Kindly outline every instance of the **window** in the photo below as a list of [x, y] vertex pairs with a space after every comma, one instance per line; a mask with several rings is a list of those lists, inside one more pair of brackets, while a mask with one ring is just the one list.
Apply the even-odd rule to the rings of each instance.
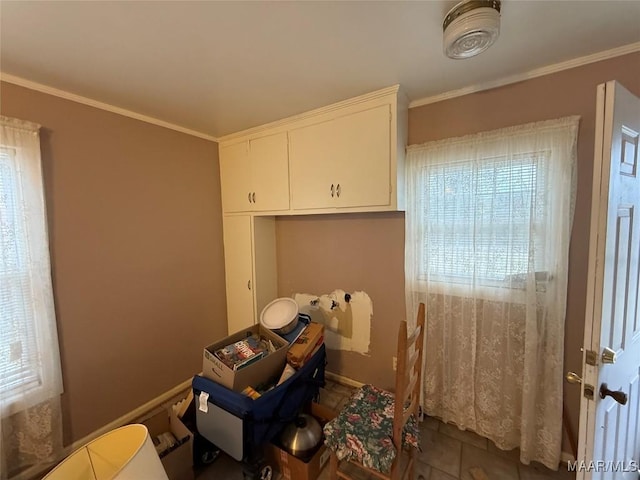
[[406, 285], [409, 292], [445, 292], [466, 296], [474, 289], [481, 298], [494, 299], [508, 294], [507, 290], [532, 293], [545, 291], [558, 274], [558, 267], [564, 260], [567, 244], [557, 238], [554, 232], [566, 231], [572, 220], [573, 203], [567, 204], [569, 215], [564, 214], [563, 202], [574, 198], [577, 116], [563, 119], [541, 122], [433, 142], [409, 147], [406, 162], [406, 184], [407, 200], [405, 254]]
[[11, 415], [59, 395], [62, 391], [59, 351], [53, 299], [40, 153], [39, 126], [31, 123], [2, 116], [0, 120], [0, 417]]
[[30, 279], [26, 241], [27, 237], [23, 213], [19, 207], [20, 203], [15, 150], [0, 147], [0, 226], [2, 234], [0, 236], [0, 248], [2, 252], [2, 263], [0, 269], [0, 306], [2, 314], [0, 318], [0, 359], [0, 393], [8, 393], [18, 388], [30, 388], [40, 385], [41, 377], [38, 367], [35, 316], [33, 310], [34, 302]]
[[569, 245], [575, 195], [578, 117], [567, 117], [409, 147], [406, 162], [407, 211], [405, 217], [405, 278], [407, 318], [415, 316], [420, 302], [425, 302], [427, 314], [423, 399], [425, 413], [449, 419], [464, 428], [483, 429], [486, 435], [505, 445], [517, 444], [519, 439], [538, 437], [539, 442], [527, 442], [521, 446], [524, 457], [554, 458], [560, 452], [562, 400], [562, 365], [569, 263]]
[[548, 187], [545, 164], [550, 156], [548, 150], [438, 164], [436, 159], [433, 165], [421, 168], [421, 203], [425, 205], [421, 220], [429, 234], [423, 238], [425, 255], [418, 275], [420, 279], [463, 284], [474, 283], [491, 286], [517, 286], [519, 278], [532, 269], [540, 271], [544, 269], [541, 258], [532, 254], [544, 241], [543, 225], [547, 198], [545, 194]]

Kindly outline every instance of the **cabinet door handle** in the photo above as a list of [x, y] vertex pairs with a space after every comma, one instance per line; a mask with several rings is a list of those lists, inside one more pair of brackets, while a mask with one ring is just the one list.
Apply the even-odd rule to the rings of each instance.
[[255, 205], [256, 200], [255, 197], [256, 195], [254, 191], [252, 194], [252, 201]]
[[334, 184], [331, 184], [331, 197], [334, 197], [334, 193], [335, 189], [334, 188]]
[[338, 184], [336, 189], [337, 197], [340, 197], [341, 189], [340, 184]]
[[251, 290], [251, 280], [248, 280], [247, 285], [248, 290]]
[[251, 192], [249, 192], [248, 195], [248, 200], [250, 204], [252, 200], [251, 199]]

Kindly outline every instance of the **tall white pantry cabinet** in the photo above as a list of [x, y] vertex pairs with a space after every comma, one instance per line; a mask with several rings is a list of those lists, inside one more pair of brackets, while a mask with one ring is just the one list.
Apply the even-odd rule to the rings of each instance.
[[276, 216], [404, 210], [404, 155], [407, 131], [407, 102], [398, 85], [248, 130], [225, 136], [219, 140], [219, 156], [221, 180], [228, 332], [232, 333], [257, 323], [262, 309], [277, 296], [277, 272], [275, 226]]

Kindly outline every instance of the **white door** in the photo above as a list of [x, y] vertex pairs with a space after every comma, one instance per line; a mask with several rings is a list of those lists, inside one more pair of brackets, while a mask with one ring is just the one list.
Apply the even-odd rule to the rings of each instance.
[[290, 174], [291, 200], [293, 209], [331, 208], [336, 206], [336, 187], [339, 182], [337, 175], [339, 174], [340, 136], [348, 134], [336, 128], [336, 121], [326, 121], [321, 123], [296, 129], [289, 131], [290, 149]]
[[234, 144], [219, 147], [219, 156], [221, 183], [221, 195], [223, 212], [242, 212], [251, 211], [253, 207], [251, 181], [251, 172], [247, 140]]
[[288, 210], [289, 206], [289, 179], [287, 133], [282, 132], [277, 134], [267, 136], [251, 140], [249, 154], [251, 166], [252, 188], [253, 211], [265, 211]]
[[[593, 401], [582, 396], [578, 453], [578, 480], [638, 480], [640, 460], [640, 175], [638, 144], [640, 128], [640, 100], [614, 81], [598, 86], [596, 123], [596, 133], [587, 302], [587, 316], [585, 328], [585, 351], [596, 351], [596, 365], [585, 364], [582, 384], [594, 386]], [[608, 360], [603, 355], [606, 348], [611, 350]]]
[[223, 220], [223, 229], [226, 289], [228, 334], [232, 334], [242, 329], [249, 327], [254, 324], [253, 265], [251, 216], [247, 215], [240, 216], [225, 216]]
[[[340, 168], [337, 173], [340, 187], [337, 206], [342, 207], [377, 206], [388, 205], [390, 201], [390, 129], [391, 115], [389, 105], [382, 105], [347, 117], [343, 117], [341, 131], [347, 132], [348, 137], [341, 146]], [[343, 166], [349, 164], [349, 169]]]

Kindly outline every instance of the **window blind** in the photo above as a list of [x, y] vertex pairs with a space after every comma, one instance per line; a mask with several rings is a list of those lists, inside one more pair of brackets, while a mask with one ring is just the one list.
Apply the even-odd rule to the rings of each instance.
[[542, 227], [547, 209], [545, 191], [547, 187], [545, 163], [549, 156], [549, 152], [541, 151], [432, 165], [422, 169], [420, 200], [425, 207], [422, 222], [425, 227], [424, 252], [420, 278], [453, 283], [475, 283], [487, 285], [515, 287], [513, 281], [517, 276], [544, 268], [536, 263], [532, 254], [543, 240]]
[[37, 332], [30, 270], [31, 266], [27, 238], [25, 219], [26, 214], [21, 197], [15, 150], [0, 147], [0, 330], [0, 393], [11, 395], [11, 391], [18, 389], [23, 390], [40, 385], [39, 359], [37, 345]]

